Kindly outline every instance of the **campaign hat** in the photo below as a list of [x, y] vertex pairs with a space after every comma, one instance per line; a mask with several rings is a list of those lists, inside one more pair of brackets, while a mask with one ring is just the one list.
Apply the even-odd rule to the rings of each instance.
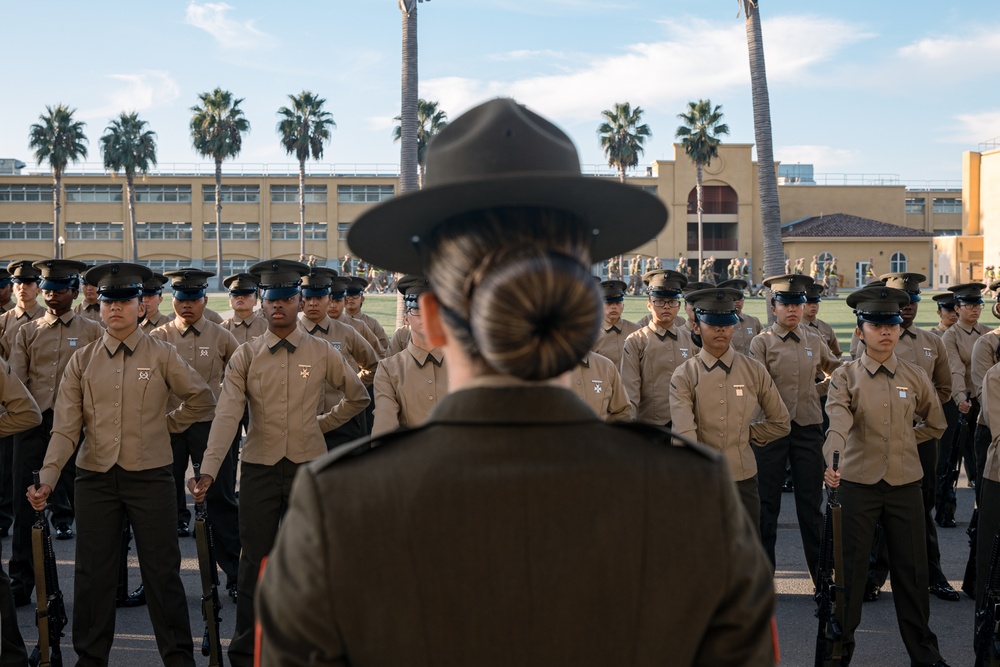
[[848, 295], [846, 301], [860, 320], [877, 324], [901, 324], [903, 320], [900, 313], [900, 309], [911, 302], [910, 295], [902, 290], [885, 286], [869, 286], [858, 290]]
[[16, 260], [10, 262], [7, 266], [7, 270], [10, 274], [14, 283], [26, 283], [39, 282], [41, 277], [41, 273], [39, 269], [34, 266], [32, 260]]
[[922, 274], [910, 272], [895, 272], [881, 275], [879, 278], [886, 286], [902, 290], [909, 294], [912, 302], [917, 302], [921, 300], [920, 291], [920, 284], [926, 281], [927, 277]]
[[815, 282], [811, 277], [801, 274], [785, 274], [768, 278], [763, 281], [763, 285], [770, 289], [776, 302], [787, 304], [800, 304], [806, 302], [806, 288]]
[[249, 267], [248, 272], [258, 277], [261, 298], [267, 300], [277, 300], [286, 299], [298, 294], [303, 277], [310, 273], [310, 267], [302, 262], [285, 259], [272, 259], [259, 262]]
[[743, 298], [743, 291], [736, 289], [716, 286], [712, 288], [693, 291], [685, 295], [686, 302], [691, 304], [699, 322], [715, 326], [731, 326], [736, 324], [739, 320], [734, 302]]
[[89, 269], [86, 263], [72, 260], [58, 259], [39, 260], [31, 264], [41, 273], [40, 290], [79, 289], [80, 273]]
[[414, 275], [406, 275], [397, 282], [397, 291], [403, 295], [404, 299], [404, 304], [406, 308], [419, 308], [418, 301], [419, 295], [430, 290], [429, 282], [426, 277]]
[[162, 274], [170, 280], [173, 298], [180, 300], [196, 300], [207, 296], [208, 279], [215, 276], [215, 272], [191, 268], [184, 268]]
[[618, 280], [606, 280], [600, 282], [599, 285], [604, 303], [618, 303], [623, 302], [625, 293], [628, 286], [624, 281]]
[[119, 301], [135, 299], [141, 296], [144, 291], [144, 284], [152, 279], [154, 274], [149, 268], [138, 264], [121, 262], [115, 262], [96, 265], [85, 272], [87, 283], [96, 286], [98, 293], [98, 299], [102, 301]]
[[655, 297], [680, 297], [684, 288], [688, 283], [687, 277], [681, 273], [670, 269], [658, 269], [642, 274], [643, 283], [647, 286], [647, 295]]
[[249, 273], [236, 273], [225, 278], [223, 284], [228, 290], [230, 294], [236, 296], [240, 295], [255, 294], [258, 292], [259, 284], [259, 278]]
[[461, 214], [497, 208], [539, 208], [564, 211], [580, 219], [591, 236], [591, 261], [596, 262], [627, 252], [656, 237], [667, 221], [667, 208], [657, 196], [611, 179], [582, 176], [578, 152], [571, 139], [551, 122], [508, 97], [482, 103], [451, 121], [427, 146], [423, 188], [399, 195], [363, 213], [347, 232], [351, 252], [380, 267], [408, 274], [422, 274], [428, 251], [428, 243], [435, 229], [444, 222]]

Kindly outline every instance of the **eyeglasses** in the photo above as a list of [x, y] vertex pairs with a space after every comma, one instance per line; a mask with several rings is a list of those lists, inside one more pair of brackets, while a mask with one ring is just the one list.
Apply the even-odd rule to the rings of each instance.
[[961, 307], [976, 310], [980, 310], [984, 308], [984, 304], [978, 303], [963, 303], [959, 305]]
[[406, 311], [407, 316], [416, 317], [418, 318], [421, 317], [420, 309], [418, 308], [411, 308]]
[[69, 293], [69, 288], [61, 288], [59, 289], [48, 289], [42, 290], [43, 294], [52, 295], [58, 295], [60, 296]]
[[649, 300], [655, 308], [676, 308], [680, 306], [680, 301], [677, 299], [663, 299], [653, 298]]

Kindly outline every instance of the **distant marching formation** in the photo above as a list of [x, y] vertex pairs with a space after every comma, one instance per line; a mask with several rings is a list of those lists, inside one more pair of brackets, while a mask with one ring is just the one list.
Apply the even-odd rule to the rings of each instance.
[[[157, 274], [142, 265], [116, 262], [95, 266], [55, 259], [11, 262], [0, 274], [0, 418], [3, 500], [0, 530], [13, 534], [8, 576], [0, 570], [0, 624], [6, 661], [12, 650], [28, 657], [12, 611], [38, 594], [40, 639], [31, 664], [58, 657], [61, 595], [52, 564], [47, 510], [57, 540], [77, 537], [72, 644], [81, 661], [106, 664], [114, 636], [115, 607], [146, 604], [164, 664], [193, 664], [193, 649], [177, 538], [191, 534], [184, 476], [191, 461], [197, 474], [185, 484], [196, 502], [195, 529], [203, 572], [204, 654], [220, 665], [218, 570], [236, 607], [236, 630], [227, 653], [233, 666], [254, 664], [255, 591], [262, 563], [273, 546], [298, 467], [343, 444], [424, 422], [448, 387], [443, 351], [429, 344], [420, 311], [420, 295], [431, 288], [423, 276], [404, 276], [393, 284], [405, 300], [405, 325], [388, 337], [376, 320], [361, 312], [368, 280], [289, 260], [267, 260], [225, 279], [234, 315], [225, 321], [206, 307], [209, 272], [191, 268]], [[827, 282], [797, 272], [765, 279], [775, 323], [769, 327], [743, 312], [747, 266], [736, 263], [721, 283], [693, 282], [682, 272], [656, 268], [639, 276], [637, 257], [631, 285], [617, 278], [603, 281], [604, 322], [591, 352], [564, 378], [568, 386], [605, 421], [641, 421], [668, 427], [722, 453], [773, 568], [782, 490], [793, 490], [806, 564], [821, 594], [818, 664], [848, 664], [864, 600], [875, 600], [890, 572], [903, 641], [914, 665], [944, 665], [928, 623], [930, 594], [954, 602], [960, 598], [941, 569], [936, 526], [953, 527], [959, 459], [976, 488], [978, 533], [963, 591], [979, 600], [976, 653], [988, 661], [999, 644], [990, 601], [1000, 601], [997, 530], [1000, 525], [1000, 471], [989, 421], [990, 403], [1000, 406], [1000, 332], [979, 324], [984, 283], [957, 284], [935, 299], [941, 323], [927, 332], [914, 325], [924, 275], [888, 273], [846, 298], [858, 321], [847, 362], [831, 327], [816, 316]], [[134, 535], [144, 585], [130, 594], [122, 571], [130, 533]], [[621, 318], [624, 295], [646, 294], [647, 318], [634, 324]], [[823, 483], [838, 492], [836, 529], [823, 517]], [[170, 283], [173, 313], [161, 313], [162, 289]]]

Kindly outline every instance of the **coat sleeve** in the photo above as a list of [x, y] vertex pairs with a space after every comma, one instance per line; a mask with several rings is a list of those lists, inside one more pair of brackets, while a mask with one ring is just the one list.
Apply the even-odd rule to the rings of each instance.
[[609, 365], [613, 378], [611, 382], [611, 396], [608, 406], [608, 413], [604, 420], [609, 423], [619, 421], [634, 421], [636, 416], [635, 410], [629, 401], [628, 396], [626, 392], [619, 372], [612, 362]]
[[638, 409], [641, 393], [641, 367], [640, 352], [641, 334], [637, 332], [632, 334], [626, 339], [623, 349], [621, 364], [621, 375], [626, 394], [631, 405], [633, 415], [638, 415]]
[[236, 435], [246, 406], [247, 377], [253, 352], [249, 344], [239, 346], [227, 365], [217, 406], [201, 468], [202, 473], [216, 478], [223, 459], [229, 450]]
[[85, 349], [76, 352], [69, 360], [60, 383], [53, 410], [53, 426], [43, 465], [40, 471], [41, 482], [54, 488], [59, 479], [61, 471], [79, 444], [79, 436], [84, 426], [84, 394], [82, 378], [85, 361], [84, 357], [92, 351]]
[[829, 425], [823, 449], [824, 458], [828, 466], [832, 464], [834, 450], [845, 452], [847, 437], [854, 423], [854, 415], [851, 409], [851, 400], [848, 374], [845, 366], [841, 366], [831, 377], [827, 399], [826, 409], [829, 421]]
[[691, 440], [698, 441], [696, 408], [695, 403], [694, 386], [696, 379], [688, 378], [688, 372], [691, 367], [686, 361], [675, 370], [670, 380], [670, 384], [671, 430]]
[[994, 346], [998, 341], [997, 337], [992, 335], [983, 335], [974, 343], [971, 359], [971, 374], [977, 397], [981, 394], [985, 374], [996, 362], [996, 354], [997, 350]]
[[4, 361], [0, 358], [0, 405], [5, 411], [0, 414], [0, 437], [4, 437], [25, 431], [41, 424], [42, 418], [36, 402], [18, 378], [12, 374], [10, 369]]
[[386, 368], [388, 358], [378, 365], [374, 378], [374, 420], [371, 436], [378, 436], [393, 431], [399, 427], [399, 416], [400, 408], [393, 383]]
[[790, 432], [790, 417], [778, 390], [771, 377], [762, 364], [758, 364], [759, 368], [758, 383], [759, 387], [758, 396], [759, 405], [764, 417], [764, 421], [756, 421], [750, 425], [750, 442], [756, 446], [763, 446], [786, 435]]
[[956, 404], [963, 398], [967, 398], [966, 375], [966, 369], [959, 352], [957, 342], [957, 330], [953, 327], [944, 333], [946, 334], [942, 338], [947, 354], [952, 377], [952, 397]]
[[[948, 359], [948, 355], [943, 342], [939, 336], [933, 336], [931, 342], [935, 349], [936, 359], [935, 357], [932, 377], [932, 381], [937, 392], [938, 397], [942, 404], [950, 400], [953, 394], [953, 380]], [[989, 368], [983, 370], [983, 376]], [[975, 364], [973, 373], [975, 378]]]
[[265, 667], [344, 666], [348, 664], [331, 597], [328, 592], [332, 589], [329, 566], [326, 562], [329, 547], [321, 498], [312, 471], [303, 465], [293, 485], [288, 512], [283, 520], [277, 539], [257, 588], [255, 606], [261, 633], [260, 666]]
[[775, 665], [774, 609], [775, 601], [772, 575], [769, 562], [761, 547], [757, 529], [738, 498], [735, 484], [731, 481], [726, 463], [720, 460], [717, 492], [720, 499], [718, 525], [723, 532], [727, 555], [720, 561], [727, 564], [718, 572], [723, 582], [723, 594], [706, 628], [693, 664], [699, 667], [748, 666]]
[[947, 424], [941, 405], [934, 388], [925, 373], [921, 372], [917, 375], [923, 383], [918, 394], [918, 402], [915, 408], [915, 413], [923, 421], [914, 428], [914, 436], [917, 443], [923, 443], [940, 437], [945, 431]]
[[171, 392], [182, 400], [182, 404], [167, 415], [168, 430], [172, 433], [182, 432], [194, 423], [211, 421], [215, 414], [216, 401], [210, 388], [200, 374], [180, 357], [174, 346], [170, 344], [165, 363], [165, 377]]

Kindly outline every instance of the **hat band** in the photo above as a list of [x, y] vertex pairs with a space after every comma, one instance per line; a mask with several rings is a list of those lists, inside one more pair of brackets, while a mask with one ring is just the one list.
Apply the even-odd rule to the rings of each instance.
[[174, 287], [173, 290], [173, 297], [178, 300], [196, 300], [206, 296], [206, 288], [196, 288]]
[[302, 295], [307, 298], [312, 297], [321, 297], [329, 295], [331, 291], [330, 287], [322, 286], [324, 287], [316, 286], [302, 286]]
[[300, 293], [299, 285], [283, 285], [261, 286], [261, 298], [265, 300], [281, 300], [289, 298]]
[[739, 319], [735, 312], [730, 310], [724, 311], [709, 311], [695, 308], [695, 312], [697, 316], [698, 321], [713, 326], [732, 326], [739, 322]]
[[24, 277], [18, 276], [12, 276], [12, 282], [17, 284], [32, 283], [36, 283], [41, 280], [41, 276], [28, 276]]
[[346, 289], [346, 296], [359, 296], [363, 295], [363, 289], [352, 288], [354, 289]]
[[620, 295], [618, 296], [605, 296], [603, 299], [605, 303], [620, 303], [624, 301], [624, 295]]
[[123, 286], [116, 286], [104, 288], [99, 288], [98, 293], [98, 299], [102, 301], [117, 301], [130, 300], [139, 297], [142, 293], [140, 285], [125, 285]]
[[806, 292], [775, 292], [774, 297], [776, 301], [787, 304], [801, 304], [807, 301]]
[[673, 298], [678, 298], [682, 295], [682, 291], [680, 290], [658, 287], [660, 288], [655, 287], [647, 289], [647, 294], [651, 296]]
[[72, 277], [68, 278], [43, 278], [40, 284], [40, 290], [49, 291], [63, 289], [76, 289], [79, 283], [77, 277]]
[[256, 294], [257, 292], [257, 288], [231, 288], [228, 293], [232, 296], [242, 296]]

